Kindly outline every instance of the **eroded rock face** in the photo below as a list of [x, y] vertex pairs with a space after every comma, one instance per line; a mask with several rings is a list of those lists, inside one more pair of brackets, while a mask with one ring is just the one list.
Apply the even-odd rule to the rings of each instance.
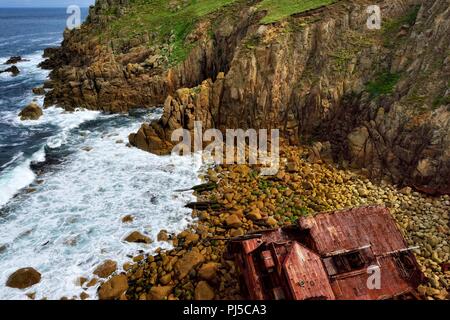
[[[48, 64], [56, 66], [51, 76], [53, 89], [46, 97], [46, 105], [58, 102], [66, 108], [82, 107], [119, 112], [138, 106], [151, 106], [164, 103], [164, 117], [160, 120], [143, 126], [139, 131], [130, 135], [129, 140], [133, 146], [158, 154], [167, 154], [173, 149], [172, 134], [178, 128], [192, 129], [194, 121], [202, 121], [204, 129], [215, 127], [221, 129], [280, 129], [284, 137], [293, 145], [314, 139], [330, 143], [327, 159], [347, 163], [356, 168], [366, 168], [372, 177], [388, 177], [396, 183], [409, 185], [429, 193], [448, 193], [449, 189], [448, 118], [450, 61], [446, 53], [449, 46], [449, 7], [445, 1], [405, 0], [380, 2], [385, 23], [394, 22], [380, 31], [366, 29], [368, 0], [341, 2], [326, 8], [269, 25], [261, 26], [255, 9], [243, 6], [232, 13], [238, 18], [217, 17], [217, 27], [212, 30], [214, 38], [200, 38], [185, 61], [177, 66], [167, 67], [163, 58], [148, 48], [145, 37], [134, 40], [124, 47], [101, 44], [90, 36], [89, 23], [82, 31], [66, 33], [63, 48], [49, 53]], [[100, 24], [107, 23], [107, 17], [102, 17], [102, 5], [97, 5], [92, 20]], [[389, 88], [380, 88], [380, 78], [394, 79]]]
[[[449, 92], [447, 80], [450, 74], [450, 61], [444, 53], [450, 45], [446, 32], [449, 28], [449, 8], [445, 3], [434, 1], [386, 1], [382, 4], [384, 21], [404, 21], [402, 28], [379, 32], [366, 30], [366, 3], [354, 1], [346, 5], [340, 4], [297, 19], [294, 32], [292, 22], [285, 22], [261, 28], [246, 37], [236, 51], [228, 72], [193, 89], [178, 90], [175, 95], [168, 97], [164, 106], [164, 117], [159, 121], [144, 125], [138, 133], [130, 136], [131, 145], [159, 154], [167, 152], [172, 146], [171, 133], [180, 127], [191, 130], [194, 121], [202, 121], [204, 128], [215, 127], [222, 130], [240, 128], [270, 129], [278, 127], [291, 144], [301, 143], [313, 137], [324, 141], [317, 150], [316, 160], [345, 162], [356, 168], [365, 168], [372, 178], [385, 177], [399, 184], [407, 184], [427, 193], [449, 193], [450, 187], [449, 124]], [[393, 78], [392, 88], [379, 88], [389, 82]], [[252, 38], [253, 47], [243, 45]], [[314, 17], [320, 15], [320, 21], [314, 21]], [[418, 52], [412, 49], [417, 46], [421, 48]]]
[[40, 282], [41, 278], [41, 274], [36, 270], [34, 268], [28, 267], [30, 268], [23, 268], [18, 270], [9, 276], [9, 277], [6, 283], [6, 286], [13, 288], [24, 289], [32, 286]]
[[33, 102], [32, 102], [19, 113], [19, 116], [21, 120], [38, 120], [43, 114], [42, 110], [37, 103]]
[[[214, 38], [207, 32], [195, 32], [187, 38], [196, 44], [185, 61], [175, 66], [171, 66], [162, 52], [168, 51], [168, 46], [156, 47], [149, 47], [149, 34], [134, 38], [125, 43], [120, 39], [112, 39], [105, 43], [100, 42], [97, 35], [113, 16], [105, 13], [113, 11], [106, 7], [125, 14], [127, 2], [113, 1], [104, 7], [100, 2], [92, 9], [85, 25], [79, 31], [65, 32], [63, 45], [61, 49], [46, 50], [45, 55], [48, 59], [40, 65], [53, 70], [50, 76], [53, 82], [51, 91], [47, 93], [45, 101], [46, 107], [56, 103], [69, 110], [82, 106], [88, 109], [123, 112], [136, 107], [152, 107], [163, 103], [167, 96], [183, 86], [191, 87], [197, 85], [209, 77], [216, 77], [218, 71], [227, 66], [233, 57], [237, 42], [244, 37], [254, 17], [254, 11], [249, 8], [236, 12], [232, 19], [228, 17], [218, 17], [218, 29], [214, 31]], [[203, 30], [201, 21], [198, 28]]]

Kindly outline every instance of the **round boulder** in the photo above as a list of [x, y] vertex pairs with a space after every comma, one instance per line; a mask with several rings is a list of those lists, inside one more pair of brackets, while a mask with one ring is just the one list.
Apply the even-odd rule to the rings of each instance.
[[37, 103], [33, 102], [32, 102], [20, 112], [19, 116], [21, 119], [22, 120], [38, 120], [43, 114], [42, 110]]
[[23, 268], [18, 270], [10, 275], [5, 285], [12, 288], [24, 289], [32, 286], [40, 282], [41, 278], [41, 274], [33, 268], [29, 267]]
[[149, 244], [153, 241], [148, 237], [146, 236], [137, 231], [134, 231], [124, 239], [125, 241], [135, 243], [142, 243]]

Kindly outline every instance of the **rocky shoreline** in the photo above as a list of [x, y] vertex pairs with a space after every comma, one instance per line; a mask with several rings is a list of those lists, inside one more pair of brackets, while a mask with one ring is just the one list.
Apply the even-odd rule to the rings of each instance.
[[258, 168], [245, 165], [234, 165], [220, 166], [208, 170], [204, 178], [217, 188], [196, 193], [199, 202], [214, 204], [193, 210], [193, 216], [199, 219], [191, 228], [178, 235], [169, 235], [163, 230], [158, 237], [158, 241], [169, 241], [175, 248], [171, 250], [158, 250], [156, 255], [143, 254], [133, 258], [133, 262], [124, 264], [122, 273], [116, 275], [100, 286], [99, 299], [168, 300], [205, 300], [218, 299], [233, 300], [242, 298], [234, 263], [226, 254], [226, 239], [244, 235], [250, 232], [294, 224], [300, 216], [352, 207], [371, 205], [383, 205], [388, 207], [410, 246], [415, 247], [414, 252], [428, 281], [417, 289], [423, 299], [434, 300], [449, 299], [450, 272], [443, 270], [450, 264], [448, 239], [450, 234], [448, 213], [450, 209], [450, 196], [432, 197], [413, 191], [409, 188], [400, 189], [388, 183], [376, 184], [357, 172], [337, 169], [335, 165], [326, 164], [321, 161], [310, 162], [311, 149], [285, 146], [282, 152], [284, 164], [276, 177], [262, 177], [258, 175]]
[[[229, 165], [210, 168], [203, 178], [214, 187], [195, 191], [200, 204], [192, 205], [197, 224], [178, 235], [171, 235], [162, 230], [157, 240], [172, 243], [174, 250], [158, 250], [156, 255], [140, 254], [121, 267], [111, 260], [100, 265], [91, 279], [79, 279], [79, 284], [85, 290], [99, 284], [99, 299], [182, 300], [242, 299], [237, 272], [232, 260], [227, 259], [225, 240], [263, 229], [294, 224], [299, 216], [374, 204], [387, 206], [410, 245], [419, 247], [414, 252], [428, 282], [417, 289], [423, 299], [449, 299], [450, 272], [449, 221], [450, 119], [448, 79], [450, 60], [445, 55], [449, 40], [443, 34], [448, 28], [448, 8], [437, 1], [402, 0], [397, 2], [380, 1], [389, 25], [381, 31], [368, 34], [365, 28], [367, 1], [341, 1], [333, 6], [266, 25], [260, 24], [261, 12], [240, 2], [201, 18], [181, 43], [192, 50], [176, 65], [170, 64], [175, 44], [172, 38], [148, 49], [149, 33], [127, 40], [119, 38], [102, 39], [98, 36], [112, 20], [119, 20], [133, 9], [127, 0], [99, 1], [80, 31], [67, 31], [61, 48], [47, 50], [43, 67], [52, 69], [51, 79], [39, 93], [46, 92], [45, 107], [57, 103], [68, 110], [81, 107], [109, 112], [125, 112], [132, 108], [164, 104], [164, 115], [159, 121], [143, 124], [140, 130], [129, 137], [130, 145], [158, 154], [167, 154], [172, 147], [169, 137], [178, 128], [193, 129], [193, 121], [202, 121], [205, 128], [280, 128], [287, 142], [282, 149], [283, 164], [277, 177], [259, 177], [258, 167]], [[131, 234], [127, 240], [147, 243], [154, 240], [140, 234]], [[88, 299], [87, 293], [83, 292], [78, 298]], [[124, 217], [124, 224], [133, 217]]]

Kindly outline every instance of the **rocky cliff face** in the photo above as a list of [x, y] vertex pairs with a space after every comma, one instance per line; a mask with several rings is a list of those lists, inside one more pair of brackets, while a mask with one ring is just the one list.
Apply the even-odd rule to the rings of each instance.
[[[186, 40], [193, 48], [183, 63], [170, 67], [157, 49], [145, 47], [146, 39], [135, 39], [126, 45], [117, 46], [114, 41], [101, 44], [93, 34], [93, 24], [89, 23], [81, 30], [67, 34], [62, 49], [49, 60], [59, 62], [52, 73], [53, 91], [47, 96], [46, 104], [59, 103], [69, 109], [79, 106], [110, 111], [124, 111], [131, 107], [150, 106], [164, 102], [164, 116], [157, 122], [143, 125], [139, 132], [130, 136], [130, 143], [143, 149], [162, 154], [171, 150], [170, 134], [179, 127], [192, 129], [193, 120], [202, 120], [204, 128], [280, 128], [290, 143], [330, 142], [334, 160], [345, 167], [365, 168], [372, 177], [388, 176], [396, 183], [412, 185], [421, 190], [432, 193], [448, 193], [450, 189], [450, 160], [449, 85], [450, 67], [449, 48], [450, 2], [446, 0], [419, 0], [379, 1], [383, 22], [383, 30], [367, 30], [369, 0], [339, 1], [331, 6], [294, 16], [269, 25], [259, 24], [262, 13], [250, 4], [239, 3], [221, 14], [211, 15], [199, 22]], [[126, 15], [126, 5], [120, 14]], [[183, 87], [195, 88], [177, 90]]]

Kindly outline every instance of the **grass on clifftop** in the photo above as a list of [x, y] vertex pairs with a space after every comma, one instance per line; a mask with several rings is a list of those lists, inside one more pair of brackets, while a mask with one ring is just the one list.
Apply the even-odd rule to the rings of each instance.
[[[185, 60], [193, 44], [186, 44], [186, 38], [194, 29], [197, 22], [211, 13], [216, 12], [226, 7], [243, 1], [237, 0], [130, 0], [131, 4], [126, 14], [113, 20], [109, 29], [102, 36], [106, 39], [120, 39], [126, 41], [146, 34], [150, 35], [150, 45], [170, 44], [170, 50], [166, 53], [169, 63], [173, 65]], [[334, 3], [340, 0], [262, 0], [257, 6], [259, 10], [266, 10], [268, 15], [261, 20], [263, 24], [275, 22], [294, 14], [300, 13]], [[114, 15], [114, 11], [109, 14]]]
[[338, 2], [340, 0], [262, 0], [258, 5], [259, 10], [267, 10], [268, 14], [261, 20], [261, 23], [266, 24], [276, 22], [280, 20], [289, 16], [328, 5]]
[[185, 58], [188, 52], [184, 42], [187, 36], [192, 30], [196, 23], [203, 17], [225, 6], [236, 2], [236, 0], [181, 0], [177, 1], [157, 0], [133, 0], [130, 11], [125, 15], [115, 20], [111, 25], [111, 31], [113, 36], [128, 39], [147, 33], [154, 35], [153, 40], [156, 44], [161, 43], [170, 43], [173, 49], [169, 55], [169, 60], [173, 63], [181, 61]]

